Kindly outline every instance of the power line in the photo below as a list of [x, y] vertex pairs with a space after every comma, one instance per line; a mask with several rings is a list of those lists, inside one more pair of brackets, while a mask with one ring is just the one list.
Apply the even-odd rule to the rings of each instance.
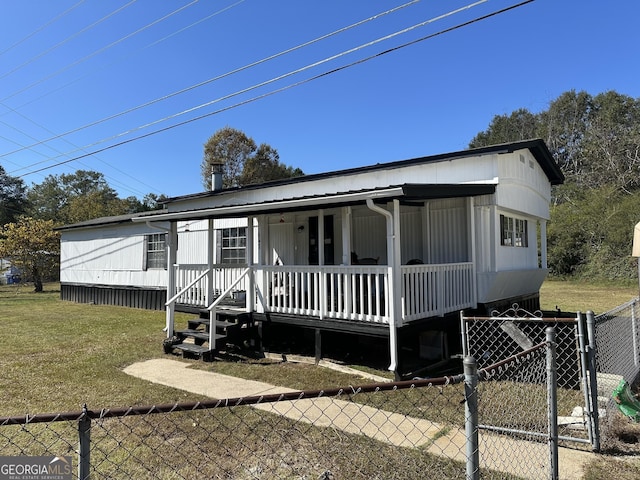
[[[118, 185], [125, 190], [127, 190], [134, 194], [145, 195], [145, 193], [121, 182], [105, 174], [103, 174], [106, 179], [110, 180], [110, 183]], [[159, 193], [156, 189], [146, 184], [140, 180], [121, 170], [96, 156], [94, 158], [135, 181], [149, 188], [157, 193]], [[5, 122], [0, 120], [0, 123], [30, 138], [34, 139], [34, 137], [12, 125], [10, 125]], [[46, 127], [41, 125], [18, 112], [15, 112], [37, 126], [46, 130]], [[16, 144], [21, 145], [14, 140], [2, 136], [1, 138]], [[62, 154], [61, 151], [48, 145], [47, 146], [56, 152]], [[87, 168], [92, 168], [88, 165], [81, 162], [79, 163]], [[33, 152], [42, 156], [46, 156], [44, 153], [38, 152]], [[76, 147], [78, 146], [68, 141], [66, 142], [73, 146]], [[10, 162], [16, 165], [20, 166], [14, 162]]]
[[[81, 148], [90, 148], [100, 144], [111, 140], [115, 140], [135, 132], [206, 107], [238, 96], [287, 78], [341, 57], [395, 37], [421, 27], [468, 9], [488, 1], [489, 0], [480, 0], [463, 7], [459, 8], [388, 35], [337, 54], [265, 81], [223, 96], [177, 113], [147, 123], [87, 145]], [[46, 161], [42, 161], [21, 168], [12, 172], [13, 173], [33, 167]], [[74, 153], [82, 149], [79, 149], [64, 153], [65, 155]]]
[[158, 98], [112, 115], [65, 132], [19, 149], [9, 152], [0, 155], [1, 158], [71, 134], [106, 122], [133, 112], [198, 88], [241, 72], [264, 63], [331, 37], [379, 18], [419, 2], [421, 0], [411, 0], [411, 1], [352, 24], [280, 52], [263, 58], [259, 60], [206, 80]]
[[[0, 100], [0, 102], [3, 102], [38, 85], [91, 58], [126, 40], [131, 37], [164, 20], [197, 3], [200, 0], [192, 0], [191, 2], [158, 19], [123, 37], [103, 47], [80, 59], [75, 61], [29, 85]], [[0, 79], [4, 78], [7, 75], [2, 75]], [[132, 2], [137, 0], [132, 0]]]
[[19, 45], [23, 43], [27, 40], [62, 18], [68, 14], [83, 3], [86, 0], [81, 0], [71, 7], [29, 34], [0, 52], [0, 56], [8, 52]]
[[[28, 65], [38, 59], [65, 44], [69, 41], [94, 27], [133, 4], [137, 0], [131, 0], [129, 3], [117, 9], [93, 23], [68, 37], [62, 41], [44, 51], [28, 60], [11, 70], [0, 76], [0, 79], [4, 78], [9, 75]], [[10, 98], [16, 94], [15, 93], [5, 99]], [[19, 93], [25, 90], [21, 90]], [[26, 88], [32, 87], [30, 86]]]
[[[19, 109], [36, 102], [49, 95], [63, 89], [96, 72], [102, 70], [111, 66], [126, 58], [128, 58], [140, 52], [156, 45], [178, 34], [183, 32], [220, 14], [243, 3], [246, 0], [238, 0], [233, 4], [218, 10], [194, 22], [139, 49], [134, 53], [120, 57], [118, 60], [94, 70], [65, 84], [47, 92], [14, 108]], [[47, 139], [31, 146], [51, 140]], [[3, 112], [0, 116], [3, 116], [10, 112]], [[29, 146], [23, 148], [26, 149], [31, 147]], [[54, 137], [51, 139], [60, 138], [58, 137]], [[7, 154], [16, 153], [14, 152], [10, 152]], [[5, 104], [4, 106], [8, 108]]]
[[519, 3], [490, 13], [420, 38], [386, 50], [343, 66], [330, 70], [304, 80], [297, 82], [249, 99], [242, 101], [230, 106], [181, 122], [104, 147], [93, 152], [85, 154], [18, 176], [20, 178], [30, 174], [35, 173], [68, 163], [145, 138], [206, 118], [243, 105], [248, 104], [284, 91], [310, 82], [366, 62], [441, 35], [470, 25], [498, 15], [533, 2], [534, 0], [526, 0]]

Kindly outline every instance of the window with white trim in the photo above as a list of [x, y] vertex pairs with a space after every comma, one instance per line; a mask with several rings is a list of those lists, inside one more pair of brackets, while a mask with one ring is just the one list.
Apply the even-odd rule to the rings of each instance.
[[166, 269], [167, 265], [166, 242], [166, 234], [162, 233], [155, 234], [150, 234], [146, 236], [146, 256], [145, 269]]
[[221, 262], [225, 264], [246, 264], [246, 259], [247, 233], [247, 228], [245, 227], [222, 228]]
[[528, 224], [527, 220], [500, 215], [501, 241], [501, 246], [528, 247]]

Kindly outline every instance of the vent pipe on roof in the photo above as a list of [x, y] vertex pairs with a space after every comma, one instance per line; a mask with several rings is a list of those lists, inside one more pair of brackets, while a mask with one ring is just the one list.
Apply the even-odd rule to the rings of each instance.
[[223, 184], [223, 168], [224, 164], [221, 162], [213, 162], [209, 165], [211, 165], [211, 191], [215, 191], [222, 190]]

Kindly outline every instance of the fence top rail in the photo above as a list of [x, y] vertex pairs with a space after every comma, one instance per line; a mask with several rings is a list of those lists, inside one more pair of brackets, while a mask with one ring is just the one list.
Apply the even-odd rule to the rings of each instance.
[[546, 349], [546, 342], [542, 342], [528, 349], [501, 360], [501, 361], [478, 370], [478, 374], [481, 380], [485, 380], [491, 377], [493, 373], [497, 370], [503, 371], [509, 368], [513, 365], [517, 364], [531, 357], [531, 355], [540, 351]]
[[596, 322], [600, 321], [604, 321], [608, 319], [608, 318], [612, 316], [616, 316], [620, 312], [625, 310], [640, 302], [640, 297], [637, 297], [623, 304], [618, 306], [613, 309], [595, 316], [595, 320]]
[[524, 322], [554, 323], [577, 323], [577, 317], [539, 317], [495, 316], [463, 316], [462, 320], [466, 322], [475, 321], [501, 321]]
[[396, 382], [379, 383], [357, 386], [351, 386], [322, 390], [297, 391], [277, 394], [220, 399], [215, 399], [204, 401], [116, 408], [111, 409], [91, 410], [86, 407], [79, 411], [72, 412], [0, 417], [0, 427], [10, 425], [25, 425], [35, 423], [48, 423], [62, 421], [76, 421], [86, 418], [96, 419], [165, 413], [179, 412], [217, 408], [241, 406], [307, 399], [312, 399], [388, 391], [451, 385], [462, 383], [464, 379], [464, 374], [425, 379], [418, 379]]

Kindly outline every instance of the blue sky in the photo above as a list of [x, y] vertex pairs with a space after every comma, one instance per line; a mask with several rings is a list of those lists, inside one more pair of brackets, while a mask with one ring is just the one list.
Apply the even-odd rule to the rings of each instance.
[[[584, 90], [594, 95], [609, 90], [639, 98], [640, 1], [604, 2], [592, 0], [540, 0], [388, 53], [378, 54], [519, 3], [515, 0], [492, 0], [462, 9], [473, 1], [397, 0], [55, 0], [25, 0], [4, 3], [0, 24], [0, 163], [12, 176], [21, 176], [27, 185], [41, 182], [48, 174], [73, 173], [78, 169], [101, 171], [122, 197], [152, 192], [175, 196], [203, 191], [200, 169], [204, 142], [221, 127], [230, 126], [278, 150], [282, 163], [315, 173], [460, 150], [498, 114], [507, 114], [521, 107], [537, 113], [567, 89]], [[295, 50], [256, 65], [250, 65], [290, 49]], [[185, 125], [158, 131], [187, 120]], [[341, 33], [315, 40], [342, 29]]]

